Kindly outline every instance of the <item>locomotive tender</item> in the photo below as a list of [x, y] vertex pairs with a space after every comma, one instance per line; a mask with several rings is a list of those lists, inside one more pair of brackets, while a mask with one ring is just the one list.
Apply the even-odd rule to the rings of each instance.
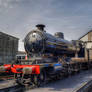
[[34, 84], [40, 86], [40, 84], [44, 83], [49, 78], [59, 77], [63, 75], [62, 74], [64, 70], [64, 69], [61, 62], [59, 62], [58, 58], [60, 57], [62, 58], [63, 56], [70, 57], [74, 56], [76, 52], [79, 52], [79, 47], [75, 45], [71, 42], [66, 40], [64, 40], [63, 34], [59, 32], [56, 33], [55, 36], [52, 35], [48, 33], [44, 30], [45, 25], [40, 24], [36, 25], [37, 29], [36, 30], [32, 30], [32, 31], [28, 33], [24, 40], [24, 44], [25, 50], [27, 53], [27, 55], [31, 57], [31, 59], [22, 61], [18, 64], [6, 65], [7, 69], [11, 69], [9, 70], [15, 74], [15, 78], [17, 83], [20, 84], [24, 85], [27, 84], [29, 85], [33, 83]]

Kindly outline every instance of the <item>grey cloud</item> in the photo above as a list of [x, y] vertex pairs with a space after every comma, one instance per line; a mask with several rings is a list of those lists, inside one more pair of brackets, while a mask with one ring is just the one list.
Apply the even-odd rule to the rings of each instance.
[[[82, 35], [88, 31], [89, 26], [91, 26], [92, 22], [92, 17], [91, 19], [92, 11], [92, 1], [90, 0], [0, 0], [0, 28], [1, 30], [10, 34], [18, 37], [22, 40], [28, 32], [34, 28], [35, 28], [35, 25], [39, 23], [43, 23], [46, 24], [47, 28], [46, 26], [47, 33], [48, 32], [52, 34], [53, 34], [58, 31], [60, 31], [64, 32], [65, 36], [65, 38], [69, 39], [69, 40], [73, 39], [77, 39]], [[20, 46], [22, 46], [21, 44]], [[5, 4], [7, 5], [4, 5]]]

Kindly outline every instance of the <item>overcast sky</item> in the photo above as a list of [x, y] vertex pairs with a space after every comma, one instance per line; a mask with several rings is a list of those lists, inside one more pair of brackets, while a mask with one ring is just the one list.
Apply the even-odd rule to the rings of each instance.
[[92, 27], [92, 0], [0, 0], [0, 31], [10, 34], [19, 38], [20, 38], [19, 50], [23, 50], [23, 46], [22, 42], [21, 42], [27, 33], [33, 29], [35, 29], [35, 25], [39, 23], [42, 23], [46, 25], [46, 28], [47, 32], [54, 34], [54, 33], [59, 31], [64, 33], [66, 39], [69, 40], [75, 40], [77, 39], [84, 34], [89, 31]]

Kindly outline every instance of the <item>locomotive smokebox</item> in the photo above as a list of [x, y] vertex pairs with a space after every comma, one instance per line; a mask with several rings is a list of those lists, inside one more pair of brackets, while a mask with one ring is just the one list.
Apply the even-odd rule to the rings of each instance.
[[29, 55], [33, 53], [39, 53], [43, 52], [44, 48], [44, 42], [45, 44], [44, 38], [45, 40], [44, 31], [45, 33], [44, 29], [45, 25], [41, 24], [36, 25], [37, 29], [35, 30], [31, 30], [33, 31], [29, 32], [25, 38], [24, 45], [26, 51]]
[[54, 35], [55, 37], [64, 39], [64, 34], [61, 32], [56, 32]]
[[37, 24], [36, 26], [38, 30], [44, 31], [45, 25], [41, 24]]

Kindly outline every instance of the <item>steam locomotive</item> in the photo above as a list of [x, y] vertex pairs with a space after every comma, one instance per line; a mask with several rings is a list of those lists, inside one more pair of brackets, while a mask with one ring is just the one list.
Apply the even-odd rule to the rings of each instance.
[[[62, 76], [63, 72], [65, 72], [65, 70], [63, 66], [62, 62], [58, 62], [63, 60], [62, 59], [64, 57], [67, 64], [70, 60], [69, 56], [70, 57], [74, 57], [73, 56], [80, 51], [80, 48], [78, 44], [74, 44], [73, 42], [68, 41], [64, 39], [63, 33], [59, 32], [55, 33], [55, 35], [54, 36], [48, 33], [44, 30], [45, 25], [41, 24], [37, 24], [39, 25], [36, 25], [37, 29], [32, 31], [28, 33], [24, 40], [24, 44], [25, 50], [29, 58], [30, 56], [31, 58], [32, 59], [18, 61], [18, 63], [17, 64], [7, 65], [6, 64], [7, 69], [11, 69], [9, 70], [15, 74], [14, 78], [15, 77], [17, 83], [22, 85], [29, 84], [27, 85], [34, 84], [39, 86], [43, 83], [49, 78], [49, 79], [58, 77]], [[67, 73], [67, 70], [66, 71]]]
[[64, 38], [63, 33], [59, 32], [55, 33], [55, 36], [51, 35], [52, 34], [46, 33], [46, 31], [44, 29], [45, 25], [37, 25], [38, 30], [37, 28], [37, 30], [32, 30], [34, 31], [29, 32], [25, 38], [24, 45], [25, 43], [25, 49], [28, 54], [29, 55], [34, 54], [32, 55], [37, 54], [52, 53], [58, 55], [64, 55], [62, 54], [71, 55], [69, 54], [73, 55], [76, 51], [77, 50], [79, 49], [76, 49], [76, 45], [73, 44], [73, 43], [66, 40], [64, 40]]

